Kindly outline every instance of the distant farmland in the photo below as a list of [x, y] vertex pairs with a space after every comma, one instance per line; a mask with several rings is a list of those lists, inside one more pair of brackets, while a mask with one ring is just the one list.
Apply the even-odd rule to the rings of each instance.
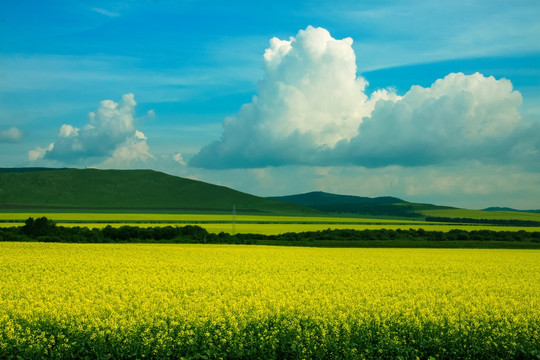
[[109, 225], [116, 227], [127, 225], [144, 227], [165, 226], [199, 225], [212, 233], [256, 233], [268, 235], [275, 235], [290, 232], [302, 232], [332, 229], [343, 229], [366, 230], [387, 229], [391, 230], [404, 229], [423, 229], [429, 231], [441, 231], [445, 232], [455, 229], [470, 231], [475, 230], [514, 231], [524, 230], [529, 231], [540, 231], [540, 227], [529, 227], [431, 222], [422, 221], [363, 218], [273, 216], [249, 215], [238, 215], [208, 214], [178, 214], [118, 213], [72, 213], [32, 212], [30, 213], [0, 213], [0, 226], [22, 226], [27, 218], [31, 217], [36, 218], [44, 216], [62, 226], [82, 226], [90, 228], [103, 228]]

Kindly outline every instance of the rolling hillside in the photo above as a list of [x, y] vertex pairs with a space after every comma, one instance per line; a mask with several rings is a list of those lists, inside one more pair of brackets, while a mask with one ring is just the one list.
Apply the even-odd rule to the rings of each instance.
[[350, 204], [384, 204], [407, 203], [407, 202], [401, 199], [393, 197], [378, 197], [374, 198], [346, 195], [341, 195], [318, 191], [295, 195], [270, 197], [268, 198], [272, 199], [310, 206], [314, 207], [319, 206], [326, 206]]
[[86, 169], [0, 169], [0, 209], [29, 209], [33, 208], [64, 209], [98, 209], [102, 210], [113, 209], [127, 209], [145, 211], [165, 210], [172, 211], [231, 212], [234, 204], [238, 213], [262, 213], [286, 215], [320, 215], [318, 211], [301, 206], [258, 197], [224, 187], [169, 175], [151, 170], [108, 170]]
[[211, 213], [231, 213], [234, 204], [238, 214], [317, 216], [332, 214], [342, 216], [420, 220], [436, 217], [441, 221], [460, 218], [460, 222], [476, 222], [480, 219], [523, 221], [534, 223], [540, 222], [540, 214], [521, 212], [469, 210], [427, 204], [411, 203], [395, 197], [378, 197], [374, 198], [333, 194], [322, 192], [313, 192], [295, 195], [263, 198], [241, 192], [225, 187], [174, 176], [151, 170], [115, 170], [26, 168], [6, 169], [0, 168], [0, 211], [49, 210], [60, 212], [81, 211], [118, 212]]
[[271, 199], [310, 207], [324, 212], [338, 214], [346, 214], [366, 216], [378, 216], [401, 217], [411, 218], [412, 217], [421, 217], [422, 215], [415, 212], [418, 208], [418, 204], [409, 203], [401, 199], [393, 197], [377, 197], [375, 198], [334, 194], [317, 191], [303, 194], [274, 197], [268, 197]]
[[506, 207], [489, 207], [482, 210], [485, 211], [496, 211], [517, 212], [524, 213], [522, 212], [533, 213], [540, 213], [540, 209], [528, 210], [520, 210], [512, 208]]
[[537, 226], [540, 222], [540, 214], [533, 212], [469, 210], [445, 206], [409, 202], [393, 197], [378, 197], [374, 198], [334, 194], [322, 192], [311, 192], [303, 194], [275, 197], [269, 197], [272, 199], [310, 207], [324, 212], [339, 215], [347, 215], [365, 217], [380, 217], [403, 218], [422, 220], [426, 219], [436, 221], [453, 221], [450, 219], [458, 219], [464, 223], [476, 223], [480, 220], [494, 220], [486, 223], [502, 223], [509, 221], [521, 226]]

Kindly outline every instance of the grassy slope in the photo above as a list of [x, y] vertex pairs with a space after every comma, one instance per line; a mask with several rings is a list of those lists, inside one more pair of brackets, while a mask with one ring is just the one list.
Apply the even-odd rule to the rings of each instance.
[[[420, 218], [427, 216], [458, 218], [523, 220], [540, 221], [540, 214], [508, 211], [488, 211], [460, 209], [424, 204], [417, 204], [390, 197], [372, 198], [339, 195], [317, 192], [286, 197], [277, 197], [266, 199], [243, 193], [224, 187], [169, 175], [150, 170], [40, 169], [0, 169], [0, 209], [11, 210], [8, 204], [26, 207], [53, 208], [57, 211], [66, 210], [99, 208], [100, 212], [117, 209], [125, 209], [131, 212], [161, 212], [221, 212], [230, 213], [234, 203], [239, 213], [255, 213], [277, 215], [318, 216], [323, 215], [316, 210], [304, 206], [309, 206], [321, 211], [371, 217], [391, 217], [411, 220], [416, 215]], [[288, 202], [276, 201], [272, 199], [280, 199]]]
[[234, 203], [238, 212], [259, 212], [275, 214], [318, 215], [317, 211], [300, 206], [261, 198], [224, 187], [193, 180], [177, 177], [150, 170], [120, 170], [68, 169], [64, 170], [25, 172], [0, 172], [0, 204], [47, 207], [105, 208], [160, 209], [166, 208], [193, 211], [231, 211]]
[[485, 211], [501, 211], [520, 212], [539, 213], [540, 213], [540, 209], [530, 210], [520, 210], [512, 208], [506, 207], [489, 207], [485, 209], [482, 210]]
[[415, 219], [422, 220], [425, 216], [421, 211], [428, 209], [448, 209], [448, 207], [444, 207], [428, 204], [423, 204], [411, 203], [395, 197], [378, 197], [374, 198], [334, 194], [322, 192], [312, 192], [310, 193], [269, 198], [310, 207], [324, 212], [336, 214], [345, 214], [353, 216], [404, 219]]
[[375, 198], [345, 195], [341, 195], [317, 191], [303, 194], [269, 197], [271, 199], [289, 202], [309, 206], [335, 205], [342, 204], [384, 204], [407, 203], [406, 201], [393, 197], [379, 197]]
[[395, 197], [383, 197], [375, 198], [340, 195], [321, 192], [312, 192], [310, 193], [270, 198], [278, 200], [311, 207], [318, 210], [336, 214], [341, 214], [346, 213], [352, 215], [370, 217], [390, 217], [398, 219], [423, 219], [427, 216], [453, 218], [487, 219], [500, 220], [513, 220], [540, 221], [540, 213], [509, 211], [490, 211], [462, 209], [444, 206], [408, 202]]

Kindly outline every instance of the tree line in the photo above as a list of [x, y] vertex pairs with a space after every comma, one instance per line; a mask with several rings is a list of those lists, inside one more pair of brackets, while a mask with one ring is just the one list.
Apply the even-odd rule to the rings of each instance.
[[24, 226], [0, 228], [0, 241], [29, 241], [79, 243], [132, 243], [137, 242], [160, 243], [184, 243], [261, 244], [268, 243], [277, 244], [281, 243], [305, 245], [314, 244], [319, 241], [348, 243], [357, 242], [361, 243], [376, 242], [433, 242], [456, 241], [479, 242], [495, 241], [502, 242], [540, 243], [540, 232], [475, 230], [469, 231], [454, 229], [447, 232], [437, 231], [428, 231], [421, 229], [403, 229], [391, 230], [385, 229], [369, 230], [331, 229], [296, 233], [292, 232], [275, 235], [251, 234], [231, 234], [222, 232], [218, 234], [210, 233], [202, 227], [196, 225], [155, 227], [143, 227], [129, 226], [113, 227], [109, 225], [102, 229], [82, 227], [68, 227], [58, 226], [54, 221], [43, 217], [35, 219], [31, 218], [26, 220]]
[[425, 221], [432, 222], [460, 223], [484, 224], [491, 225], [515, 226], [520, 227], [540, 227], [540, 221], [527, 220], [511, 219], [485, 219], [463, 218], [437, 217], [431, 216], [425, 217]]

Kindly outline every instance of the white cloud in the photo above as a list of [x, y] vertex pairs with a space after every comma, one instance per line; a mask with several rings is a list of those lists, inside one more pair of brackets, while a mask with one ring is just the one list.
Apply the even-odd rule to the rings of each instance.
[[181, 153], [175, 153], [172, 157], [173, 160], [177, 163], [183, 166], [187, 165]]
[[18, 142], [22, 139], [23, 135], [22, 131], [15, 127], [11, 127], [9, 128], [4, 130], [0, 130], [0, 143], [14, 143]]
[[146, 141], [147, 139], [148, 138], [144, 135], [145, 134], [137, 130], [135, 132], [135, 138], [138, 140]]
[[136, 104], [133, 94], [124, 94], [120, 103], [109, 100], [102, 101], [96, 112], [89, 113], [87, 124], [81, 129], [68, 124], [61, 125], [56, 141], [45, 148], [40, 147], [29, 152], [28, 156], [30, 161], [41, 159], [57, 160], [66, 163], [75, 163], [82, 160], [91, 159], [97, 160], [108, 157], [117, 164], [121, 162], [129, 163], [135, 161], [143, 162], [152, 157], [148, 150], [147, 139], [143, 133], [135, 129], [134, 118], [134, 111]]
[[[223, 138], [205, 148], [189, 163], [194, 166], [219, 168], [248, 166], [253, 167], [310, 161], [313, 149], [334, 147], [338, 141], [356, 136], [361, 119], [370, 114], [374, 106], [374, 101], [370, 101], [364, 92], [367, 83], [364, 78], [356, 75], [356, 59], [352, 46], [352, 39], [335, 40], [324, 28], [309, 28], [299, 31], [296, 37], [289, 40], [272, 39], [269, 47], [264, 54], [265, 76], [258, 86], [258, 95], [253, 98], [252, 102], [243, 106], [238, 114], [225, 120]], [[398, 99], [396, 95], [383, 90], [378, 92], [374, 98]]]
[[136, 104], [133, 93], [123, 95], [121, 103], [119, 104], [111, 100], [105, 100], [101, 102], [101, 106], [98, 108], [97, 113], [91, 112], [89, 115], [89, 122], [92, 127], [104, 133], [108, 133], [113, 137], [122, 137], [127, 134], [131, 134], [134, 130], [133, 115]]
[[[288, 40], [272, 39], [264, 55], [265, 75], [252, 102], [244, 105], [236, 116], [225, 119], [221, 139], [206, 146], [190, 162], [191, 166], [209, 168], [256, 168], [297, 164], [321, 166], [354, 164], [369, 167], [382, 167], [392, 165], [415, 166], [475, 159], [488, 163], [516, 161], [526, 163], [539, 153], [540, 136], [523, 131], [527, 126], [535, 128], [539, 125], [522, 123], [518, 108], [523, 100], [521, 94], [514, 89], [510, 80], [475, 74], [452, 73], [428, 87], [414, 86], [402, 97], [391, 90], [380, 90], [369, 95], [365, 94], [366, 80], [356, 74], [355, 55], [350, 38], [339, 40], [333, 39], [326, 29], [309, 27]], [[527, 157], [515, 147], [520, 147], [528, 152]], [[522, 145], [525, 138], [527, 146]]]
[[61, 127], [58, 134], [59, 137], [64, 137], [66, 138], [72, 136], [78, 136], [79, 129], [74, 127], [73, 126], [68, 124], [65, 124], [61, 126]]
[[46, 153], [52, 151], [54, 147], [54, 143], [50, 143], [47, 147], [44, 148], [38, 147], [34, 150], [30, 150], [28, 153], [28, 159], [32, 162], [39, 160], [45, 157]]
[[478, 73], [471, 75], [457, 73], [438, 80], [429, 88], [414, 86], [398, 101], [379, 101], [373, 112], [359, 127], [359, 134], [349, 142], [343, 142], [339, 148], [341, 160], [369, 167], [375, 167], [391, 165], [422, 165], [467, 159], [476, 159], [484, 161], [500, 161], [513, 145], [511, 141], [512, 135], [522, 122], [518, 108], [522, 101], [521, 94], [513, 89], [510, 81], [505, 79], [497, 80], [492, 77], [485, 77]]
[[111, 157], [103, 162], [102, 166], [107, 167], [123, 168], [124, 167], [131, 167], [135, 165], [140, 165], [153, 158], [153, 156], [149, 151], [149, 147], [146, 142], [147, 138], [142, 132], [136, 131], [134, 135], [126, 140], [124, 143], [116, 147]]

